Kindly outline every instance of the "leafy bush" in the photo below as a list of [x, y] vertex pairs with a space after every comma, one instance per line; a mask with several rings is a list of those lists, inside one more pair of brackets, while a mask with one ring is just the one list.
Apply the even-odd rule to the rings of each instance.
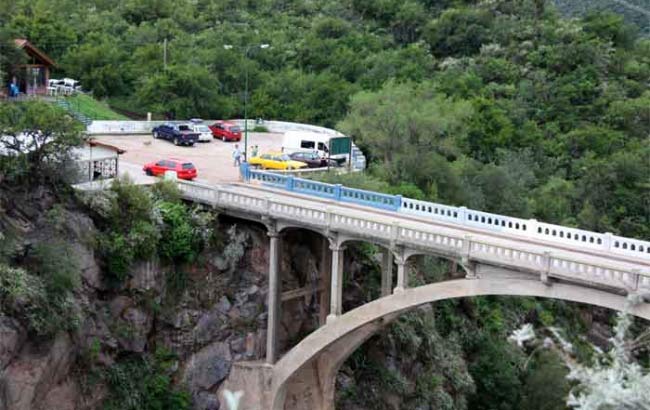
[[251, 130], [254, 132], [264, 133], [268, 133], [269, 131], [269, 129], [265, 126], [261, 125], [257, 125]]
[[23, 269], [11, 267], [0, 263], [0, 312], [5, 312], [25, 322], [29, 330], [39, 336], [50, 336], [61, 330], [73, 330], [78, 324], [78, 314], [70, 293], [56, 294], [48, 293], [48, 286], [43, 278], [30, 274]]
[[154, 204], [150, 193], [141, 187], [133, 184], [129, 178], [119, 178], [114, 180], [111, 189], [115, 194], [112, 200], [111, 210], [108, 218], [112, 229], [116, 230], [127, 231], [138, 221], [150, 221], [153, 216], [152, 212]]
[[153, 357], [149, 356], [128, 359], [114, 365], [106, 372], [105, 377], [111, 392], [105, 403], [104, 410], [179, 410], [190, 409], [190, 396], [188, 392], [174, 387], [172, 383], [171, 371], [175, 357], [171, 354], [163, 350], [158, 350]]
[[79, 265], [70, 245], [60, 240], [56, 240], [48, 242], [40, 243], [35, 246], [35, 256], [38, 265], [36, 271], [43, 280], [47, 288], [48, 294], [57, 298], [66, 297], [69, 292], [71, 292], [81, 284]]
[[190, 216], [185, 206], [181, 204], [166, 202], [161, 202], [158, 207], [163, 221], [162, 235], [159, 247], [159, 251], [160, 255], [174, 262], [188, 262], [194, 260], [198, 252], [198, 248], [200, 244], [192, 226]]
[[168, 202], [177, 203], [181, 202], [181, 192], [175, 182], [167, 180], [160, 180], [151, 187], [151, 191], [153, 195], [156, 199]]
[[107, 271], [110, 277], [120, 280], [124, 280], [127, 276], [129, 269], [134, 261], [147, 258], [153, 256], [156, 252], [159, 234], [155, 227], [152, 223], [144, 221], [137, 221], [127, 234], [113, 231], [107, 233], [100, 238], [100, 249], [104, 259]]

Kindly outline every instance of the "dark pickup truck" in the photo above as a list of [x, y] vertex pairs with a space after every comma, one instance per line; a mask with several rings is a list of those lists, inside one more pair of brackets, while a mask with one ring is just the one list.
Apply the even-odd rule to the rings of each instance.
[[166, 123], [153, 128], [152, 133], [154, 139], [161, 138], [171, 141], [176, 145], [184, 145], [193, 146], [198, 140], [200, 134], [193, 131], [190, 125], [186, 124], [178, 124]]

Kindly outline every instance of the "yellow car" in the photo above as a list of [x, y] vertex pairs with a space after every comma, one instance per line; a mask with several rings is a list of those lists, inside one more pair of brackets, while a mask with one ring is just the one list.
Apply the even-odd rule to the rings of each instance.
[[253, 168], [284, 170], [298, 169], [307, 167], [307, 163], [292, 160], [288, 155], [278, 152], [271, 152], [250, 158], [249, 165]]

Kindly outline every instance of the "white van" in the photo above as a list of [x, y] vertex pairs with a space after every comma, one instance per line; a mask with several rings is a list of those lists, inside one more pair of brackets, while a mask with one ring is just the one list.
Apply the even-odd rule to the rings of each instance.
[[[282, 144], [282, 152], [289, 154], [299, 151], [317, 151], [321, 157], [329, 157], [329, 142], [334, 136], [329, 134], [305, 131], [288, 131], [285, 132]], [[336, 160], [340, 163], [344, 161], [348, 158], [348, 154], [342, 154], [338, 155], [333, 155], [331, 158]]]

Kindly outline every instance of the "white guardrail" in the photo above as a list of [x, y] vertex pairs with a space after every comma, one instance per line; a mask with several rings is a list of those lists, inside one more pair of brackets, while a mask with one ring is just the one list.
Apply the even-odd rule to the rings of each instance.
[[534, 219], [522, 219], [472, 210], [464, 207], [456, 207], [403, 198], [399, 212], [453, 222], [463, 225], [477, 227], [493, 231], [507, 232], [517, 234], [522, 236], [588, 248], [650, 259], [650, 242], [646, 241], [618, 236], [608, 233], [598, 233], [585, 230], [540, 222]]
[[[88, 134], [147, 134], [152, 132], [153, 127], [166, 123], [186, 123], [189, 121], [103, 121], [97, 120], [88, 125], [87, 130]], [[273, 133], [284, 133], [288, 131], [306, 131], [326, 134], [339, 137], [344, 135], [337, 131], [323, 127], [307, 124], [277, 121], [266, 121], [248, 120], [248, 127], [250, 131], [257, 125], [263, 126]], [[243, 128], [244, 124], [244, 120], [231, 120]], [[203, 120], [206, 124], [210, 124], [217, 120]]]
[[299, 222], [303, 225], [329, 229], [356, 237], [369, 237], [389, 243], [397, 240], [403, 244], [434, 250], [438, 254], [443, 254], [467, 257], [471, 260], [509, 267], [513, 269], [546, 274], [551, 277], [587, 284], [597, 284], [628, 291], [650, 290], [650, 273], [646, 265], [612, 259], [607, 259], [606, 255], [592, 256], [560, 249], [554, 254], [554, 243], [548, 243], [548, 252], [530, 251], [514, 237], [508, 240], [514, 245], [508, 245], [504, 240], [494, 241], [473, 238], [463, 235], [456, 236], [441, 233], [434, 228], [415, 221], [399, 218], [400, 214], [395, 214], [395, 220], [387, 220], [385, 215], [361, 217], [343, 208], [323, 208], [322, 203], [311, 206], [301, 205], [291, 200], [244, 193], [222, 187], [179, 181], [178, 185], [186, 198], [213, 205]]

